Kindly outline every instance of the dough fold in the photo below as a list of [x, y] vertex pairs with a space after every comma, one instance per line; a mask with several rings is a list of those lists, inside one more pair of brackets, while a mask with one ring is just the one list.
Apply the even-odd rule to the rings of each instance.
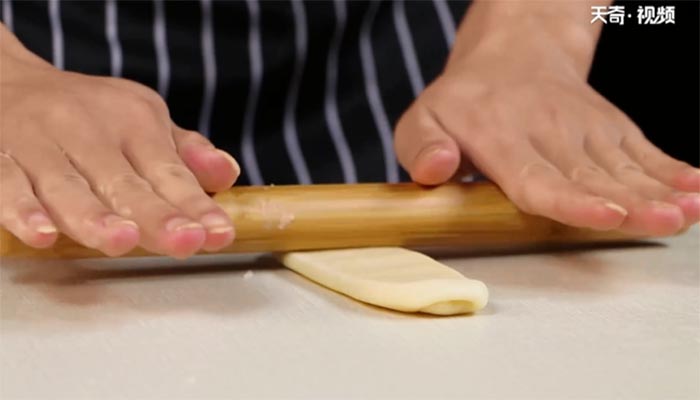
[[481, 309], [486, 305], [488, 298], [488, 289], [481, 281], [471, 280], [445, 265], [421, 253], [397, 247], [381, 247], [375, 248], [345, 249], [286, 253], [280, 256], [282, 263], [294, 271], [326, 287], [360, 301], [382, 307], [405, 312], [419, 312], [440, 315], [450, 315], [472, 313]]

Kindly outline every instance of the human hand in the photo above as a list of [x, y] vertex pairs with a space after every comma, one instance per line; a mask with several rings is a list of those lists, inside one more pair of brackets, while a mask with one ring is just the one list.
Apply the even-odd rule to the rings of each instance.
[[469, 42], [457, 43], [444, 73], [425, 90], [403, 116], [396, 127], [395, 146], [399, 160], [416, 182], [432, 185], [448, 181], [460, 169], [476, 169], [498, 184], [510, 199], [524, 212], [545, 216], [569, 225], [603, 230], [616, 229], [636, 234], [651, 235], [672, 234], [700, 219], [700, 170], [667, 156], [647, 140], [639, 129], [627, 116], [588, 85], [585, 79], [593, 51], [578, 52], [576, 41], [589, 45], [595, 42], [578, 30], [563, 34], [535, 17], [518, 20], [502, 20], [488, 28], [469, 26]]
[[95, 248], [111, 256], [126, 253], [138, 245], [152, 252], [182, 258], [189, 256], [201, 249], [212, 251], [230, 244], [234, 236], [233, 226], [228, 216], [207, 194], [229, 189], [240, 173], [239, 166], [231, 156], [217, 149], [200, 134], [177, 127], [170, 119], [167, 107], [157, 93], [142, 85], [122, 79], [89, 76], [58, 70], [27, 51], [1, 24], [3, 69], [0, 84], [2, 105], [0, 112], [2, 134], [0, 138], [0, 224], [28, 245], [39, 248], [52, 246], [59, 231], [87, 247]]

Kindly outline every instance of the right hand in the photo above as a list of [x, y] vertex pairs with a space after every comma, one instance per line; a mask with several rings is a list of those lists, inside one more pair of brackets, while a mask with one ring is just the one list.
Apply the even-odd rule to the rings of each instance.
[[235, 235], [231, 219], [207, 194], [229, 189], [240, 173], [239, 166], [231, 156], [216, 148], [200, 134], [177, 127], [170, 119], [167, 106], [157, 93], [140, 84], [122, 79], [88, 76], [59, 70], [29, 52], [0, 24], [3, 69], [0, 78], [1, 101], [0, 114], [0, 224], [29, 246], [40, 248], [52, 246], [59, 231], [85, 246], [97, 249], [110, 256], [122, 255], [138, 245], [154, 253], [184, 258], [200, 250], [214, 251], [230, 244]]

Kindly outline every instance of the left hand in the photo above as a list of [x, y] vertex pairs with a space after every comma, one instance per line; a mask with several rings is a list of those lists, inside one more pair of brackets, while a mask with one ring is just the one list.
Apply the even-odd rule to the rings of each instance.
[[586, 83], [587, 66], [581, 65], [581, 57], [572, 57], [571, 48], [562, 45], [561, 38], [540, 27], [538, 22], [527, 20], [483, 35], [473, 34], [469, 45], [460, 47], [458, 42], [443, 74], [423, 92], [401, 118], [396, 128], [395, 147], [400, 162], [416, 182], [428, 185], [440, 184], [450, 179], [461, 169], [474, 167], [497, 184], [516, 205], [525, 212], [548, 217], [569, 225], [603, 230], [616, 229], [635, 234], [650, 235], [672, 234], [700, 220], [700, 170], [670, 157], [650, 143], [639, 129], [626, 115]]

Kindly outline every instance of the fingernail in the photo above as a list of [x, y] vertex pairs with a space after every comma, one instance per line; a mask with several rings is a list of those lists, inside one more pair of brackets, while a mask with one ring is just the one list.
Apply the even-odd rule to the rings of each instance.
[[615, 203], [611, 202], [606, 202], [604, 205], [608, 208], [624, 216], [628, 216], [628, 212], [626, 209], [619, 205]]
[[178, 231], [192, 229], [203, 229], [202, 225], [185, 218], [177, 217], [170, 220], [166, 225], [166, 229], [169, 231]]
[[217, 152], [223, 156], [229, 161], [233, 168], [236, 174], [240, 174], [240, 167], [236, 160], [228, 153], [222, 150], [216, 149]]
[[132, 227], [136, 229], [139, 229], [139, 227], [135, 222], [130, 220], [126, 220], [122, 219], [123, 220], [116, 221], [110, 225], [114, 226], [119, 225]]
[[201, 218], [201, 222], [206, 228], [208, 232], [213, 233], [225, 233], [234, 230], [229, 219], [219, 214], [212, 213], [208, 214]]
[[37, 226], [36, 230], [38, 233], [47, 234], [57, 233], [57, 229], [55, 226], [49, 225], [43, 225], [38, 227]]
[[57, 228], [50, 220], [47, 216], [42, 213], [34, 213], [29, 217], [27, 221], [29, 226], [31, 226], [36, 232], [44, 234], [51, 234], [57, 232]]

